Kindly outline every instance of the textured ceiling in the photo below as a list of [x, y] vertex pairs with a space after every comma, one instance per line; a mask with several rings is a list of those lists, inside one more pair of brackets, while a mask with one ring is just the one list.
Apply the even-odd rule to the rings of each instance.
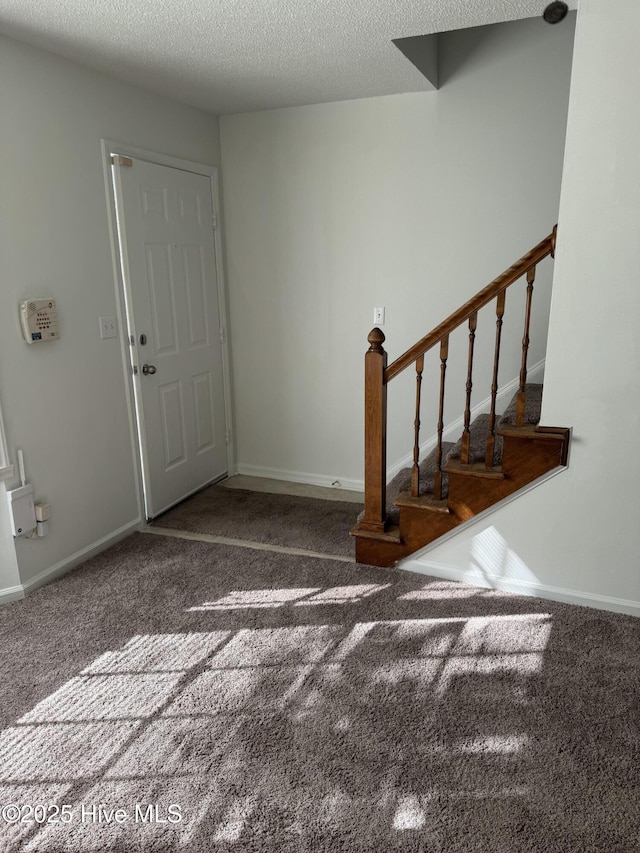
[[[548, 0], [96, 0], [0, 0], [0, 32], [52, 51], [110, 75], [215, 113], [240, 112], [430, 89], [426, 80], [391, 42], [396, 39], [541, 15]], [[568, 4], [576, 9], [577, 0]]]

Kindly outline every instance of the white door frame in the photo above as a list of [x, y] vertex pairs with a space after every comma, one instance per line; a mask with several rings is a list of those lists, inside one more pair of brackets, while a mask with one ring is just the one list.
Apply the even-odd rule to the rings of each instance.
[[116, 294], [116, 306], [123, 368], [127, 393], [127, 408], [132, 447], [132, 460], [136, 476], [138, 509], [141, 526], [146, 524], [142, 462], [141, 438], [137, 424], [133, 378], [131, 366], [130, 342], [128, 333], [126, 304], [130, 297], [124, 276], [119, 245], [115, 197], [111, 169], [111, 155], [117, 154], [206, 176], [210, 179], [213, 205], [217, 225], [213, 228], [218, 286], [218, 301], [222, 339], [221, 344], [227, 445], [228, 471], [230, 475], [235, 472], [235, 454], [233, 440], [231, 400], [231, 379], [228, 337], [228, 322], [221, 227], [218, 168], [139, 148], [125, 143], [103, 138], [101, 144], [109, 229]]

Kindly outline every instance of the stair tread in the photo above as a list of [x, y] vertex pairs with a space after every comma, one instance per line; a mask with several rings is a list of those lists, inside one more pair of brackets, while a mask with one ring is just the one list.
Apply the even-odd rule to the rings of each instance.
[[397, 497], [394, 504], [399, 507], [406, 506], [419, 508], [430, 511], [449, 513], [448, 503], [446, 499], [442, 500], [438, 500], [431, 494], [422, 494], [418, 496], [412, 496], [410, 491], [402, 491]]
[[373, 539], [394, 544], [401, 544], [403, 540], [400, 536], [399, 525], [391, 525], [382, 533], [360, 529], [357, 526], [350, 531], [350, 535], [360, 538]]
[[533, 437], [550, 440], [563, 441], [565, 437], [563, 433], [556, 428], [536, 425], [526, 425], [519, 427], [511, 424], [507, 424], [499, 428], [501, 436], [519, 436], [529, 438]]
[[447, 464], [445, 470], [450, 473], [463, 474], [488, 479], [505, 479], [505, 475], [500, 466], [487, 467], [483, 461], [473, 462], [466, 464], [462, 463], [459, 459], [451, 459]]

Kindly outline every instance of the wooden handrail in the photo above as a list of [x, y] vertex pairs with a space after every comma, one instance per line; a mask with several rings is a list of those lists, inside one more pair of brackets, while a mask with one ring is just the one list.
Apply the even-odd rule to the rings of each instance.
[[384, 372], [384, 379], [386, 384], [428, 351], [489, 302], [547, 256], [555, 254], [556, 228], [554, 227], [552, 233], [478, 293], [388, 366]]

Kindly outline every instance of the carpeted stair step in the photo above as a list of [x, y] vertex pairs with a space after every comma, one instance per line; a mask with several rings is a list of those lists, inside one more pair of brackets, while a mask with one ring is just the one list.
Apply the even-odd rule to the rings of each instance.
[[[489, 430], [489, 426], [490, 414], [479, 414], [471, 424], [469, 431], [470, 435], [469, 446], [469, 463], [484, 463], [485, 459], [487, 437]], [[452, 449], [446, 461], [445, 466], [454, 461], [460, 461], [462, 448], [462, 435]], [[499, 465], [502, 458], [502, 438], [496, 435], [494, 453], [494, 465]]]
[[[490, 414], [481, 414], [476, 417], [470, 426], [469, 463], [484, 463], [485, 459], [487, 437], [489, 432]], [[531, 426], [539, 423], [542, 401], [542, 384], [526, 384], [525, 425]], [[502, 416], [496, 419], [496, 432], [503, 426], [510, 425], [515, 425], [517, 405], [517, 392], [505, 410]], [[493, 466], [498, 468], [502, 462], [503, 446], [502, 436], [496, 434], [495, 439]], [[461, 460], [462, 436], [453, 447], [444, 465]]]
[[[400, 470], [387, 485], [386, 496], [386, 509], [387, 515], [392, 525], [398, 524], [400, 511], [399, 507], [394, 504], [400, 493], [411, 491], [411, 468], [405, 468]], [[431, 452], [419, 465], [420, 474], [419, 487], [420, 494], [433, 495], [434, 485], [434, 476], [436, 469], [436, 459], [437, 451], [435, 447]], [[453, 442], [442, 442], [442, 455], [443, 465], [453, 447]], [[443, 498], [446, 498], [448, 491], [448, 477], [444, 472], [442, 486]], [[358, 517], [358, 523], [363, 517], [365, 512], [361, 512]]]
[[[524, 421], [524, 425], [537, 425], [540, 421], [542, 401], [543, 384], [531, 384], [525, 385], [526, 399]], [[505, 410], [498, 422], [498, 428], [507, 425], [515, 425], [516, 421], [517, 399], [517, 393], [516, 393]]]

